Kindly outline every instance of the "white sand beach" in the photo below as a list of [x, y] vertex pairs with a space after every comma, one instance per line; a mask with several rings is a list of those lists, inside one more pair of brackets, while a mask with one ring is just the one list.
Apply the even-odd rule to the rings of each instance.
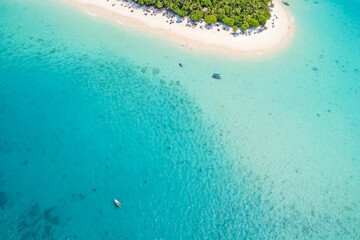
[[[274, 6], [271, 10], [272, 17], [267, 21], [266, 28], [248, 29], [245, 33], [238, 31], [238, 35], [234, 37], [232, 28], [227, 27], [222, 24], [214, 24], [210, 28], [203, 22], [194, 27], [188, 18], [180, 18], [174, 14], [163, 9], [149, 8], [136, 4], [130, 1], [116, 0], [62, 0], [78, 7], [94, 17], [103, 17], [117, 21], [120, 24], [141, 29], [146, 32], [158, 34], [171, 40], [182, 46], [196, 50], [216, 52], [221, 52], [231, 55], [260, 55], [274, 51], [285, 45], [292, 37], [294, 29], [294, 19], [284, 5], [277, 0], [274, 0]], [[176, 21], [181, 19], [181, 23]]]

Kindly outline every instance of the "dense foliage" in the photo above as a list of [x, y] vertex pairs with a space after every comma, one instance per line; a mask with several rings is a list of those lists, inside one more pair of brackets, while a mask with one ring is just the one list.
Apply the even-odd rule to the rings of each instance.
[[241, 29], [246, 29], [249, 27], [256, 27], [260, 25], [265, 25], [267, 19], [271, 17], [268, 3], [272, 4], [272, 0], [134, 0], [135, 2], [143, 5], [152, 6], [159, 8], [165, 8], [176, 13], [177, 14], [182, 17], [189, 15], [193, 21], [197, 21], [204, 19], [207, 24], [215, 23], [216, 21], [220, 21], [229, 26], [236, 26], [241, 25]]

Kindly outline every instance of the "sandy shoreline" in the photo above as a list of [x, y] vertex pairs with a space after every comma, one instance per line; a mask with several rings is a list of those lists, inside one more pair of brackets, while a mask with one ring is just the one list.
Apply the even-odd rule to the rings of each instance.
[[294, 29], [294, 20], [284, 5], [277, 0], [274, 0], [274, 6], [271, 10], [272, 17], [268, 20], [266, 25], [267, 29], [261, 32], [258, 30], [253, 29], [251, 35], [239, 35], [235, 37], [231, 34], [233, 29], [224, 30], [222, 25], [218, 27], [214, 26], [210, 29], [205, 29], [205, 23], [198, 24], [195, 28], [186, 26], [188, 22], [186, 18], [180, 23], [176, 23], [177, 17], [173, 17], [174, 24], [170, 24], [170, 18], [162, 15], [166, 11], [153, 9], [159, 12], [155, 15], [152, 10], [146, 13], [144, 7], [124, 1], [119, 0], [62, 0], [65, 2], [77, 6], [88, 14], [94, 17], [104, 17], [116, 21], [120, 24], [141, 29], [147, 32], [157, 34], [167, 38], [180, 45], [191, 49], [209, 52], [219, 53], [220, 52], [229, 55], [260, 55], [274, 51], [285, 45], [292, 37]]

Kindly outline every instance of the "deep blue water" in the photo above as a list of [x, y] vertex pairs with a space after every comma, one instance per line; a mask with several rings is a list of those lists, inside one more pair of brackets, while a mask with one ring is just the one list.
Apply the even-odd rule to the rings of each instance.
[[[290, 2], [296, 25], [294, 39], [285, 49], [272, 55], [254, 59], [228, 59], [200, 54], [179, 48], [170, 43], [102, 19], [93, 18], [60, 2], [33, 0], [13, 1], [3, 0], [0, 6], [0, 239], [288, 239], [360, 239], [360, 96], [360, 28], [357, 24], [359, 1], [318, 1]], [[218, 70], [224, 76], [221, 82], [211, 80], [208, 74]], [[112, 201], [115, 196], [123, 206], [117, 209]], [[186, 67], [178, 69], [179, 58]]]

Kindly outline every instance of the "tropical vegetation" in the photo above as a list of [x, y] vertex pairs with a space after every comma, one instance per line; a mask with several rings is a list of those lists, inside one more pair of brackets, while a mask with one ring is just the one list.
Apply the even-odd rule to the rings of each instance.
[[181, 17], [188, 16], [194, 21], [199, 21], [203, 19], [206, 23], [211, 24], [218, 21], [222, 22], [228, 26], [240, 26], [244, 30], [250, 27], [255, 27], [266, 24], [267, 19], [271, 17], [269, 6], [273, 7], [272, 0], [133, 0], [141, 5], [154, 6], [157, 8], [165, 8], [168, 10], [172, 11]]

